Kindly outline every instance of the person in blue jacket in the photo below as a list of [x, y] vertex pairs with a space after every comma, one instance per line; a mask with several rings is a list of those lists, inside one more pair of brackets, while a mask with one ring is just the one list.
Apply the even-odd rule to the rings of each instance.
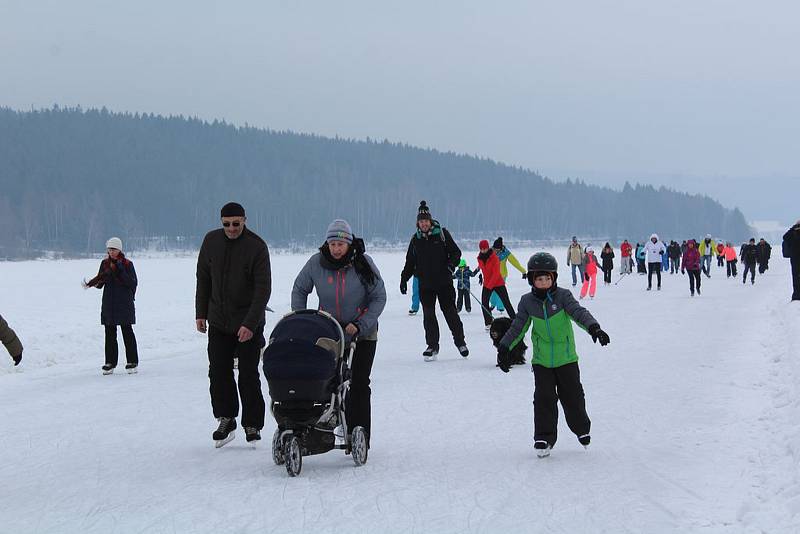
[[457, 301], [456, 306], [457, 312], [461, 312], [463, 306], [469, 314], [471, 312], [470, 288], [471, 290], [470, 278], [479, 274], [479, 270], [477, 267], [473, 272], [468, 266], [465, 259], [461, 259], [458, 267], [453, 275], [453, 279], [457, 280]]

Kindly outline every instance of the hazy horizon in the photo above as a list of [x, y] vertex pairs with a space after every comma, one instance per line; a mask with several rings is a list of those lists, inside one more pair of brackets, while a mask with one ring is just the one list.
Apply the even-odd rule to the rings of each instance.
[[655, 184], [712, 196], [730, 207], [739, 207], [750, 220], [794, 221], [800, 215], [791, 200], [800, 197], [800, 169], [795, 145], [800, 131], [800, 58], [794, 53], [800, 42], [795, 26], [800, 6], [787, 1], [759, 3], [718, 1], [654, 4], [631, 1], [569, 4], [510, 2], [491, 6], [476, 2], [405, 2], [401, 7], [358, 2], [336, 5], [326, 3], [246, 2], [229, 5], [200, 2], [109, 4], [99, 1], [48, 2], [3, 1], [0, 5], [0, 48], [11, 52], [0, 56], [0, 105], [23, 110], [60, 105], [193, 116], [267, 128], [359, 139], [368, 137], [475, 155], [533, 170], [557, 180], [575, 178], [616, 188], [626, 181]]

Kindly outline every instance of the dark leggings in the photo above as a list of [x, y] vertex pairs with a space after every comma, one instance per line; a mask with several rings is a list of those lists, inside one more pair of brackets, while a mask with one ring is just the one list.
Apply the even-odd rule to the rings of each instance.
[[701, 273], [700, 269], [690, 269], [687, 271], [689, 279], [690, 290], [692, 294], [695, 292], [695, 288], [698, 292], [700, 290], [701, 282]]
[[357, 426], [363, 426], [368, 436], [371, 432], [371, 399], [370, 376], [376, 350], [376, 340], [359, 340], [356, 344], [351, 367], [351, 376], [350, 387], [346, 403], [346, 414], [349, 432]]
[[661, 270], [662, 264], [659, 262], [649, 262], [648, 265], [648, 288], [652, 288], [652, 279], [654, 272], [657, 277], [657, 284], [659, 288], [661, 285]]
[[[117, 366], [118, 360], [117, 325], [105, 325], [105, 362], [113, 367]], [[125, 347], [126, 359], [129, 364], [138, 364], [138, 353], [136, 339], [131, 325], [120, 325], [121, 330]]]
[[505, 286], [500, 286], [490, 289], [483, 287], [482, 292], [483, 317], [486, 325], [490, 325], [493, 319], [491, 313], [488, 312], [490, 298], [493, 291], [496, 294], [503, 304], [510, 318], [514, 319], [516, 315]]

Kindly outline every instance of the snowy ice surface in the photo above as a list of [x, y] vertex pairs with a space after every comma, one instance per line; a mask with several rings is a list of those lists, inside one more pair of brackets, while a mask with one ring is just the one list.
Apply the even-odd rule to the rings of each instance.
[[[532, 449], [532, 375], [526, 366], [500, 373], [477, 306], [462, 314], [472, 355], [466, 360], [457, 355], [442, 319], [442, 350], [436, 363], [423, 363], [422, 318], [406, 316], [410, 299], [397, 290], [403, 253], [379, 253], [374, 256], [387, 282], [390, 301], [381, 319], [380, 338], [373, 374], [373, 438], [368, 465], [358, 468], [340, 450], [305, 459], [301, 477], [292, 480], [270, 460], [269, 439], [276, 425], [269, 415], [260, 444], [249, 447], [241, 434], [222, 450], [213, 448], [204, 336], [194, 330], [194, 258], [134, 258], [139, 276], [136, 329], [141, 359], [139, 375], [101, 376], [103, 333], [99, 321], [100, 291], [81, 289], [79, 281], [96, 273], [97, 261], [48, 261], [0, 263], [0, 311], [17, 331], [26, 347], [20, 368], [0, 354], [0, 404], [4, 413], [0, 441], [0, 531], [5, 532], [557, 532], [796, 532], [800, 530], [800, 408], [800, 303], [789, 303], [790, 278], [786, 261], [774, 257], [770, 271], [753, 285], [727, 279], [715, 265], [712, 279], [703, 278], [703, 295], [690, 300], [686, 276], [664, 274], [663, 292], [645, 292], [645, 279], [634, 274], [612, 287], [598, 286], [597, 299], [584, 301], [612, 338], [604, 349], [581, 332], [577, 341], [594, 441], [585, 451], [560, 419], [559, 441], [550, 458], [537, 460]], [[288, 309], [291, 284], [307, 255], [274, 255], [272, 307], [280, 314]], [[514, 303], [528, 287], [513, 268], [508, 281]], [[570, 272], [562, 265], [559, 282], [569, 288]], [[268, 331], [279, 315], [268, 315]], [[531, 251], [516, 250], [523, 261]]]

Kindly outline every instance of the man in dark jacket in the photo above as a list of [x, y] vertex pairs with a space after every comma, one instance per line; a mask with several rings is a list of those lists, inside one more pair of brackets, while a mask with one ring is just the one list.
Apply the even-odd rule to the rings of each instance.
[[800, 301], [800, 219], [783, 235], [783, 255], [791, 260], [793, 287], [792, 301]]
[[755, 284], [755, 279], [757, 256], [757, 249], [754, 238], [750, 238], [749, 242], [743, 245], [741, 250], [740, 257], [744, 265], [743, 284], [746, 282], [748, 271], [751, 273], [751, 284]]
[[19, 365], [22, 359], [23, 346], [13, 329], [8, 324], [2, 316], [0, 316], [0, 340], [8, 351], [14, 362], [15, 366]]
[[238, 358], [238, 388], [242, 403], [241, 423], [245, 430], [247, 441], [259, 440], [265, 417], [265, 403], [262, 395], [258, 368], [260, 351], [264, 344], [265, 309], [271, 293], [271, 276], [269, 254], [266, 243], [257, 235], [245, 227], [245, 209], [237, 203], [228, 203], [221, 209], [222, 229], [213, 230], [206, 235], [200, 250], [197, 265], [196, 308], [196, 329], [202, 333], [208, 332], [208, 345], [210, 392], [214, 416], [219, 420], [219, 426], [212, 436], [219, 448], [233, 439], [239, 407], [233, 368], [234, 357]]
[[433, 220], [426, 202], [422, 201], [418, 210], [417, 221], [417, 230], [411, 240], [407, 251], [406, 260], [401, 276], [400, 290], [402, 294], [406, 294], [408, 281], [413, 274], [419, 279], [420, 299], [423, 310], [423, 318], [427, 347], [422, 354], [426, 361], [435, 361], [439, 348], [439, 328], [434, 307], [438, 298], [441, 309], [460, 354], [465, 358], [469, 354], [464, 337], [463, 325], [458, 315], [455, 304], [455, 292], [452, 281], [452, 275], [461, 258], [461, 251], [446, 228], [441, 227], [438, 221]]
[[759, 267], [759, 273], [762, 274], [770, 267], [768, 265], [771, 254], [771, 245], [762, 237], [757, 245], [757, 259]]

